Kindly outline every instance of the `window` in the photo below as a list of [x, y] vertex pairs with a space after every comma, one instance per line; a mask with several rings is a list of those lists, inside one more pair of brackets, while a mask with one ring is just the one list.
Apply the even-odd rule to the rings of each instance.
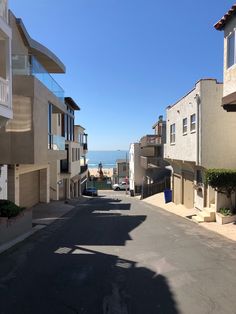
[[235, 32], [232, 33], [232, 34], [228, 36], [227, 41], [227, 68], [231, 67], [231, 66], [236, 63], [234, 62], [236, 61], [235, 58]]
[[190, 117], [190, 130], [191, 132], [196, 130], [196, 114], [192, 114]]
[[170, 125], [170, 142], [171, 144], [175, 143], [175, 124], [171, 124], [173, 125]]
[[187, 132], [187, 118], [184, 118], [183, 121], [183, 134], [186, 134]]

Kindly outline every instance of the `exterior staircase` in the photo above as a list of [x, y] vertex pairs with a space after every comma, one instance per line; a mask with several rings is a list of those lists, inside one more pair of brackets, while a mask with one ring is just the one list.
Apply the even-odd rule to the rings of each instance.
[[206, 207], [195, 216], [191, 217], [193, 218], [191, 219], [197, 223], [208, 222], [215, 222], [216, 220], [216, 213], [215, 204], [210, 204], [210, 208]]

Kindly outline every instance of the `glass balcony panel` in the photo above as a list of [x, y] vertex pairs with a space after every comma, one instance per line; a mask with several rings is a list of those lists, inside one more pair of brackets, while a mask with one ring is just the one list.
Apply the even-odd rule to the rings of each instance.
[[11, 108], [9, 93], [9, 81], [5, 80], [0, 77], [0, 104], [9, 108]]
[[54, 150], [65, 150], [65, 138], [61, 136], [57, 135], [52, 135], [51, 149]]
[[0, 0], [0, 15], [7, 23], [8, 21], [8, 5], [7, 0]]
[[34, 76], [42, 83], [64, 104], [64, 91], [61, 87], [54, 79], [45, 69], [38, 61], [35, 57], [26, 55], [13, 55], [12, 58], [12, 63], [13, 75], [32, 75]]

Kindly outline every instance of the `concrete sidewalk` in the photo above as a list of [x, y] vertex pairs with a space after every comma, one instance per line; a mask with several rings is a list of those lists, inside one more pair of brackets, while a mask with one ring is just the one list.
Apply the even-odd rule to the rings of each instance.
[[30, 236], [36, 232], [42, 229], [48, 225], [58, 220], [69, 219], [66, 217], [62, 217], [70, 211], [81, 204], [85, 203], [89, 199], [81, 195], [81, 198], [74, 199], [67, 202], [63, 201], [52, 201], [49, 203], [40, 203], [32, 207], [32, 229], [26, 233], [19, 236], [11, 241], [4, 244], [0, 246], [0, 253], [4, 252], [18, 243], [23, 241]]
[[[142, 200], [142, 201], [161, 208], [171, 213], [182, 217], [186, 219], [189, 219], [192, 215], [197, 214], [198, 210], [194, 209], [188, 209], [186, 208], [182, 205], [176, 205], [172, 202], [165, 204], [164, 197], [164, 193], [159, 193], [154, 195]], [[236, 241], [236, 225], [235, 223], [231, 223], [223, 225], [221, 225], [215, 222], [204, 222], [199, 224], [199, 227], [200, 226], [217, 233], [231, 240]]]
[[74, 208], [80, 204], [86, 202], [88, 198], [82, 196], [78, 198], [66, 201], [50, 201], [52, 202], [46, 204], [44, 203], [40, 203], [34, 206], [32, 209], [33, 226], [38, 225], [48, 225], [59, 219], [64, 219], [63, 216], [65, 215]]

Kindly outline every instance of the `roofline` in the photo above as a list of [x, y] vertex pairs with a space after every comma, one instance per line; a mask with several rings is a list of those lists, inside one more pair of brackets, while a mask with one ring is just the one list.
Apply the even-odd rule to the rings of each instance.
[[[17, 27], [18, 27], [20, 33], [25, 44], [28, 48], [30, 53], [35, 56], [49, 73], [64, 73], [66, 72], [66, 68], [64, 64], [61, 61], [54, 53], [44, 46], [35, 40], [31, 38], [25, 27], [25, 26], [21, 18], [16, 18], [12, 12], [11, 12], [15, 18]], [[48, 64], [43, 61], [46, 61], [51, 65], [49, 66], [46, 65]]]
[[224, 84], [222, 82], [218, 82], [217, 79], [213, 78], [201, 78], [203, 79], [199, 79], [195, 84], [194, 88], [193, 88], [183, 96], [179, 99], [173, 104], [166, 107], [166, 110], [168, 110], [175, 106], [176, 105], [182, 100], [196, 89], [196, 86], [199, 82], [204, 81], [215, 81], [217, 85], [218, 84], [220, 85]]
[[65, 101], [71, 108], [72, 106], [72, 109], [76, 110], [80, 110], [80, 108], [76, 103], [71, 97], [65, 97]]
[[224, 30], [224, 28], [226, 25], [236, 13], [236, 4], [234, 4], [222, 18], [216, 23], [215, 22], [214, 28], [219, 31]]
[[83, 130], [87, 130], [82, 126], [77, 124], [78, 125], [74, 125], [75, 127], [79, 127], [83, 129]]

